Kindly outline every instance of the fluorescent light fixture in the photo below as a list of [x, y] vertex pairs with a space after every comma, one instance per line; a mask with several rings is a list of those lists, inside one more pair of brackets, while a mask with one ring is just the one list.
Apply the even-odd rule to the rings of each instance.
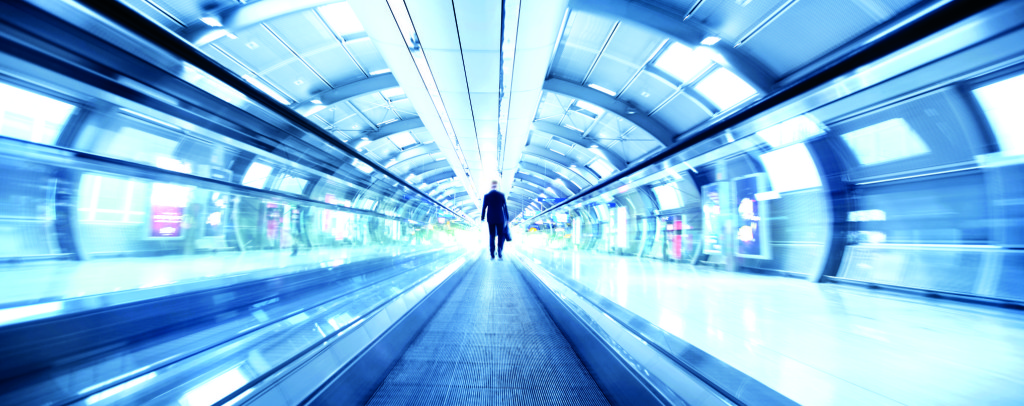
[[765, 201], [777, 199], [781, 198], [781, 196], [778, 192], [774, 191], [769, 191], [767, 192], [755, 193], [755, 199], [758, 201]]
[[685, 162], [684, 161], [684, 165], [688, 167], [690, 170], [696, 174], [699, 172], [692, 166], [689, 163]]
[[190, 174], [193, 172], [190, 164], [179, 160], [164, 156], [156, 156], [154, 164], [156, 167], [176, 172]]
[[319, 7], [318, 11], [332, 31], [339, 36], [344, 36], [359, 33], [365, 31], [363, 26], [356, 16], [348, 2], [339, 2]]
[[357, 159], [354, 159], [352, 165], [361, 171], [368, 174], [374, 171], [374, 169], [370, 166], [363, 162]]
[[677, 42], [672, 42], [653, 63], [654, 67], [670, 75], [685, 84], [690, 82], [699, 74], [709, 67], [712, 62], [707, 56], [696, 53], [690, 48], [683, 45]]
[[31, 305], [0, 309], [0, 324], [6, 324], [28, 318], [60, 312], [64, 307], [63, 302], [51, 302]]
[[218, 16], [205, 16], [200, 18], [201, 21], [207, 25], [211, 27], [222, 27], [223, 25]]
[[397, 161], [397, 160], [393, 158], [392, 159], [388, 161], [388, 163], [384, 166], [389, 168], [398, 162]]
[[323, 104], [321, 99], [317, 98], [316, 98], [309, 101], [313, 104], [317, 105], [321, 105]]
[[583, 133], [583, 130], [576, 127], [572, 125], [567, 123], [568, 124], [564, 124], [564, 127], [579, 132]]
[[587, 166], [593, 170], [600, 175], [601, 178], [606, 178], [616, 171], [609, 163], [601, 159], [597, 159]]
[[716, 44], [722, 39], [716, 36], [708, 36], [703, 39], [700, 43], [707, 46], [712, 46]]
[[564, 156], [565, 156], [565, 154], [554, 149], [549, 148], [549, 150], [559, 155]]
[[682, 206], [680, 196], [677, 188], [672, 184], [667, 184], [650, 188], [655, 195], [659, 205], [660, 210], [668, 210], [678, 208]]
[[804, 143], [799, 143], [762, 154], [760, 158], [768, 174], [773, 191], [780, 193], [797, 190], [812, 188], [821, 186], [821, 181], [817, 167]]
[[408, 146], [416, 144], [418, 141], [412, 136], [410, 132], [406, 131], [392, 135], [388, 137], [399, 149], [403, 149]]
[[189, 391], [180, 399], [179, 403], [183, 406], [211, 405], [221, 400], [225, 397], [249, 382], [238, 366], [200, 385]]
[[605, 111], [604, 109], [591, 103], [578, 99], [575, 103], [576, 106], [582, 109], [586, 110], [595, 114], [596, 115], [602, 115]]
[[371, 143], [369, 140], [364, 138], [365, 139], [361, 139], [360, 141], [355, 147], [356, 150], [362, 149]]
[[289, 175], [284, 175], [279, 184], [276, 190], [297, 194], [301, 194], [303, 190], [308, 183], [308, 180], [302, 178], [296, 177]]
[[693, 88], [706, 98], [720, 110], [725, 110], [736, 105], [757, 94], [756, 90], [741, 78], [727, 69], [723, 68], [718, 68], [695, 85]]
[[1007, 156], [1024, 155], [1024, 115], [1020, 114], [1021, 96], [1024, 92], [1024, 75], [1019, 75], [975, 89], [973, 93], [986, 117], [1002, 153]]
[[617, 93], [613, 91], [599, 85], [592, 83], [587, 86], [589, 87], [614, 97]]
[[398, 98], [398, 96], [404, 96], [405, 94], [404, 90], [400, 87], [395, 87], [382, 90], [381, 93], [386, 99], [390, 100], [394, 100]]
[[273, 168], [267, 165], [257, 162], [252, 162], [242, 180], [242, 185], [245, 186], [261, 189], [265, 187]]
[[369, 75], [373, 76], [388, 73], [392, 72], [391, 71], [390, 69], [384, 68], [386, 69], [381, 69], [369, 72]]
[[852, 151], [861, 165], [871, 165], [894, 161], [927, 154], [931, 151], [918, 133], [902, 118], [895, 118], [840, 135], [843, 140]]
[[320, 104], [314, 104], [306, 108], [303, 113], [302, 111], [303, 116], [308, 117], [313, 115], [327, 108], [327, 106]]
[[245, 74], [241, 77], [255, 87], [262, 91], [276, 100], [280, 103], [285, 105], [289, 105], [291, 103], [289, 101], [261, 81], [247, 74]]
[[777, 148], [794, 143], [803, 141], [810, 138], [824, 133], [824, 127], [811, 117], [805, 114], [792, 118], [755, 133], [773, 148]]

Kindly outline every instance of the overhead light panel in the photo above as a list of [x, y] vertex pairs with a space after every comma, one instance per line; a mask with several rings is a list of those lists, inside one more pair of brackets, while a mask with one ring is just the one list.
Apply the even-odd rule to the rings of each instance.
[[395, 100], [399, 98], [399, 96], [404, 96], [405, 94], [404, 90], [400, 87], [392, 87], [394, 88], [385, 89], [380, 92], [386, 99], [391, 100]]
[[342, 37], [366, 31], [363, 26], [356, 16], [348, 2], [339, 2], [323, 6], [317, 9], [327, 24], [336, 35]]
[[579, 108], [590, 112], [597, 116], [599, 116], [605, 112], [603, 108], [583, 100], [576, 100], [575, 105]]
[[352, 165], [361, 171], [368, 174], [374, 171], [374, 169], [365, 163], [357, 159], [354, 159]]
[[705, 38], [701, 41], [701, 45], [711, 46], [715, 45], [722, 39], [716, 36], [709, 36]]
[[388, 73], [392, 72], [391, 71], [390, 69], [384, 68], [386, 69], [381, 69], [369, 72], [369, 75], [373, 76]]
[[589, 87], [596, 90], [614, 97], [617, 93], [613, 91], [596, 84], [592, 83], [587, 86]]
[[213, 15], [209, 16], [205, 16], [200, 18], [202, 22], [211, 27], [222, 27], [223, 25], [218, 16]]
[[710, 66], [712, 62], [707, 55], [695, 52], [691, 49], [677, 42], [674, 42], [668, 46], [654, 62], [654, 67], [664, 72], [685, 84], [689, 83], [699, 74]]
[[809, 115], [805, 114], [787, 120], [772, 126], [763, 130], [757, 131], [757, 135], [774, 148], [777, 148], [794, 143], [803, 141], [810, 138], [825, 133], [825, 128]]
[[313, 115], [323, 110], [327, 107], [321, 104], [314, 104], [307, 107], [301, 112], [303, 116], [308, 117]]
[[694, 89], [710, 101], [714, 106], [720, 110], [725, 110], [734, 106], [756, 95], [757, 91], [743, 79], [727, 69], [723, 68], [719, 68], [712, 72], [694, 86]]
[[404, 148], [417, 143], [417, 141], [408, 131], [404, 131], [393, 135], [388, 138], [400, 149], [404, 149]]

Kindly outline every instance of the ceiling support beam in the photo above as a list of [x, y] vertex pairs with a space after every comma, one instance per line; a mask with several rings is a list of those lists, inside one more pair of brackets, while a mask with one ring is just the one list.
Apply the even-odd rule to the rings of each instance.
[[545, 81], [544, 90], [560, 94], [577, 99], [583, 100], [616, 114], [652, 135], [658, 141], [664, 146], [672, 145], [674, 135], [670, 130], [653, 118], [644, 114], [639, 114], [634, 107], [607, 94], [591, 88], [559, 79], [552, 78]]
[[293, 105], [294, 110], [301, 112], [307, 111], [318, 105], [329, 106], [342, 101], [391, 88], [398, 87], [399, 85], [393, 74], [388, 73], [373, 76], [339, 87], [321, 92], [312, 98]]
[[515, 178], [530, 182], [538, 186], [544, 187], [548, 192], [555, 191], [555, 197], [564, 198], [571, 196], [574, 193], [565, 185], [560, 185], [553, 180], [555, 179], [542, 174], [534, 174], [528, 175], [517, 171]]
[[[573, 186], [579, 184], [574, 181], [576, 180], [560, 172], [551, 170], [539, 165], [528, 162], [521, 162], [521, 168], [527, 171], [538, 173], [553, 174], [558, 175], [561, 180], [565, 183], [567, 187], [574, 190], [573, 194], [576, 193], [583, 188], [588, 186], [592, 183], [588, 182], [586, 185], [582, 185], [578, 187]], [[566, 167], [565, 170], [574, 175], [580, 176]], [[586, 181], [584, 177], [579, 177], [580, 180]]]
[[[632, 0], [569, 0], [570, 9], [601, 15], [619, 21], [627, 21], [657, 30], [690, 47], [700, 46], [701, 41], [712, 33], [693, 19], [686, 19], [687, 15]], [[714, 46], [709, 47], [723, 57], [725, 61], [715, 61], [730, 69], [762, 94], [766, 94], [773, 90], [776, 81], [763, 64], [735, 50], [731, 45], [722, 41]]]
[[186, 28], [180, 33], [185, 39], [199, 47], [207, 44], [220, 37], [214, 34], [219, 30], [225, 30], [229, 32], [236, 32], [272, 19], [290, 14], [304, 11], [337, 2], [337, 0], [263, 0], [247, 4], [241, 4], [219, 12], [217, 16], [223, 27], [212, 27], [200, 22]]
[[[582, 148], [599, 150], [601, 153], [616, 170], [620, 170], [625, 168], [627, 164], [619, 155], [606, 147], [597, 143], [597, 139], [586, 138], [582, 137], [580, 133], [559, 125], [553, 123], [542, 121], [535, 121], [531, 129], [541, 132], [561, 138], [581, 146]], [[597, 148], [590, 148], [595, 145]]]
[[411, 119], [402, 120], [382, 125], [379, 129], [362, 133], [361, 136], [366, 138], [372, 142], [396, 134], [421, 128], [424, 128], [423, 123], [419, 118], [409, 118]]

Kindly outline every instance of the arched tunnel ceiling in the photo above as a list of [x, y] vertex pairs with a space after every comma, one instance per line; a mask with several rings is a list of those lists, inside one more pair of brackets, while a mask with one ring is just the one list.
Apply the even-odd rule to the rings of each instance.
[[[516, 211], [551, 187], [560, 198], [579, 191], [686, 137], [687, 133], [766, 94], [800, 69], [831, 57], [830, 52], [880, 26], [916, 4], [916, 0], [866, 0], [855, 2], [740, 1], [728, 0], [650, 1], [612, 0], [520, 0], [518, 9], [501, 11], [502, 1], [263, 0], [245, 3], [234, 0], [126, 0], [141, 13], [192, 42], [216, 62], [311, 120], [403, 179], [413, 177], [424, 192], [451, 188], [436, 183], [453, 181], [462, 188], [459, 199], [478, 203], [490, 179], [500, 179], [502, 189], [517, 196]], [[516, 187], [525, 180], [552, 184]]]

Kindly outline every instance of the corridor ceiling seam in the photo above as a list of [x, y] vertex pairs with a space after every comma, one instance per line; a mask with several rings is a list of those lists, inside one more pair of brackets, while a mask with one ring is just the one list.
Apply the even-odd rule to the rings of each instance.
[[322, 141], [354, 157], [368, 166], [421, 195], [426, 199], [468, 222], [466, 217], [443, 205], [401, 178], [393, 174], [384, 167], [360, 154], [351, 147], [331, 136], [322, 128], [315, 125], [296, 111], [278, 102], [271, 96], [261, 91], [251, 84], [231, 73], [225, 68], [205, 55], [191, 44], [184, 42], [181, 38], [141, 15], [131, 8], [121, 3], [93, 0], [77, 0], [97, 14], [117, 23], [138, 36], [191, 64], [197, 67], [240, 92], [248, 98], [262, 107], [282, 117], [306, 131], [317, 136]]

